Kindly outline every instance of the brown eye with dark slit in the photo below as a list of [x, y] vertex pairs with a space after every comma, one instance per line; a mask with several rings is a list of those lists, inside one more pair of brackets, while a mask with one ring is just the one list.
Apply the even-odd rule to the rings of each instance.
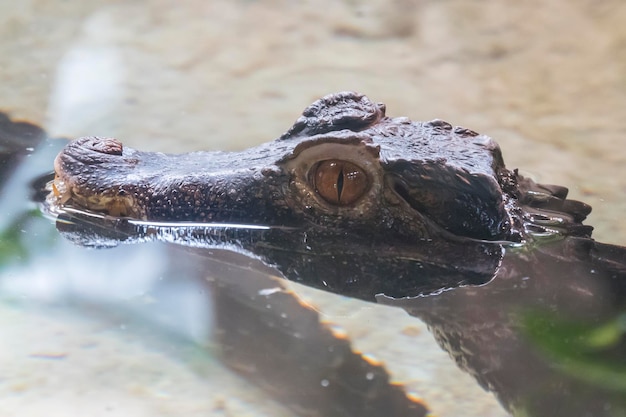
[[353, 203], [359, 199], [367, 190], [368, 186], [368, 180], [367, 176], [363, 170], [353, 163], [341, 160], [325, 160], [316, 165], [313, 175], [313, 180], [315, 189], [320, 196], [326, 201], [334, 205], [345, 206]]

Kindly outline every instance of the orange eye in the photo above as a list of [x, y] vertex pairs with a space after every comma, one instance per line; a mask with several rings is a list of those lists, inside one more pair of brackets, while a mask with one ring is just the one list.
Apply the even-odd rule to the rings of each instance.
[[334, 205], [345, 206], [353, 203], [359, 199], [367, 190], [368, 186], [368, 178], [364, 171], [359, 167], [353, 163], [341, 160], [326, 160], [317, 164], [313, 175], [314, 187], [317, 193], [326, 201]]

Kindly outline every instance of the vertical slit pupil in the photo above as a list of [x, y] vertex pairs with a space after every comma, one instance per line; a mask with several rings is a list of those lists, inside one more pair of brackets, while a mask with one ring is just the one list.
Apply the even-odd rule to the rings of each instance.
[[342, 194], [344, 178], [343, 169], [341, 169], [338, 175], [337, 180], [337, 186], [338, 202], [342, 201], [341, 200], [341, 194]]

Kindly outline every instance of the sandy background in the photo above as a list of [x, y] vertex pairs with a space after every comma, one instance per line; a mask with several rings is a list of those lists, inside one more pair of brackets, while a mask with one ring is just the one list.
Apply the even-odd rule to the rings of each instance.
[[[598, 240], [626, 244], [626, 142], [626, 5], [621, 1], [558, 0], [519, 2], [485, 2], [404, 0], [360, 2], [354, 1], [179, 1], [153, 0], [92, 2], [27, 0], [0, 3], [0, 107], [16, 118], [34, 121], [58, 136], [112, 135], [135, 147], [175, 152], [197, 149], [238, 149], [273, 139], [286, 130], [308, 103], [332, 91], [357, 90], [387, 104], [388, 114], [422, 120], [440, 118], [492, 136], [501, 144], [508, 167], [517, 167], [537, 180], [569, 186], [573, 197], [590, 203], [595, 209], [588, 223], [595, 226]], [[376, 310], [374, 315], [345, 320], [345, 325], [362, 345], [396, 360], [400, 379], [423, 378], [405, 374], [412, 364], [403, 361], [414, 353], [414, 341], [405, 335], [377, 334], [361, 325], [368, 320], [402, 320], [401, 313]], [[456, 415], [465, 405], [449, 390], [439, 392], [445, 403], [459, 408], [437, 411], [438, 415]], [[480, 399], [471, 415], [500, 415], [492, 400]], [[457, 386], [472, 383], [458, 376]], [[396, 333], [406, 327], [399, 322]]]

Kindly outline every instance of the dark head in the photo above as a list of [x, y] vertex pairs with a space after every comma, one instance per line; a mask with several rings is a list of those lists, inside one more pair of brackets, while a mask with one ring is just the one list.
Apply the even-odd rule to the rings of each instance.
[[[385, 116], [385, 106], [357, 93], [345, 92], [324, 97], [307, 108], [291, 129], [277, 140], [240, 152], [199, 152], [177, 155], [143, 152], [126, 148], [116, 139], [88, 137], [71, 142], [55, 159], [55, 194], [61, 202], [117, 216], [153, 221], [233, 223], [297, 228], [298, 234], [279, 240], [236, 242], [239, 246], [277, 264], [288, 277], [306, 281], [311, 274], [317, 285], [339, 292], [376, 293], [415, 295], [461, 284], [483, 283], [490, 279], [499, 262], [502, 241], [521, 242], [538, 233], [571, 233], [588, 236], [590, 229], [580, 223], [590, 209], [585, 204], [566, 200], [566, 188], [539, 185], [506, 169], [498, 145], [490, 138], [436, 119], [425, 123]], [[388, 262], [394, 285], [388, 284], [378, 270], [376, 279], [368, 276], [368, 266], [382, 259]]]

